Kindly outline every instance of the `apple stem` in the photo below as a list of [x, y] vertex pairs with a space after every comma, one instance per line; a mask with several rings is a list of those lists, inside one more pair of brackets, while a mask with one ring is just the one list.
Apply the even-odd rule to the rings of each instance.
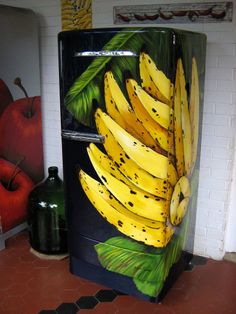
[[21, 79], [22, 78], [16, 77], [14, 81], [14, 84], [18, 86], [23, 92], [28, 101], [29, 109], [26, 113], [26, 115], [25, 113], [26, 118], [30, 118], [32, 117], [34, 113], [33, 106], [35, 98], [35, 97], [33, 98], [31, 102], [30, 103], [30, 99], [26, 90], [22, 84]]
[[17, 169], [19, 165], [25, 158], [24, 155], [22, 158], [17, 161], [17, 163], [16, 163], [11, 176], [8, 182], [7, 186], [7, 190], [11, 190], [12, 184], [15, 178], [21, 171], [20, 168], [18, 171]]
[[17, 175], [22, 171], [20, 170], [19, 170], [15, 172], [14, 175], [11, 176], [11, 178], [8, 183], [7, 188], [8, 191], [11, 191], [12, 184]]
[[15, 77], [14, 84], [16, 85], [22, 90], [26, 98], [30, 98], [29, 97], [26, 90], [25, 89], [21, 82], [21, 78], [17, 77], [16, 79]]

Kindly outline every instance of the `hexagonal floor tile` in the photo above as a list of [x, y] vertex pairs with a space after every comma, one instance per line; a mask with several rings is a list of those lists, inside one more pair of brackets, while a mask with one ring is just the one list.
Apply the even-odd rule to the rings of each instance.
[[79, 298], [76, 302], [77, 306], [81, 309], [92, 309], [98, 304], [98, 300], [95, 297], [91, 296], [83, 296]]
[[59, 314], [74, 314], [78, 313], [79, 309], [76, 305], [75, 303], [63, 303], [56, 309], [56, 313]]
[[101, 290], [97, 292], [95, 296], [97, 300], [98, 299], [101, 302], [112, 302], [117, 296], [117, 294], [112, 290]]

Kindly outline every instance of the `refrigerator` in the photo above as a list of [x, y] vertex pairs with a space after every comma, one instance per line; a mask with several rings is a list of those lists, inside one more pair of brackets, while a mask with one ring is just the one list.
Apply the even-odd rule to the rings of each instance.
[[160, 302], [179, 276], [189, 265], [193, 257], [199, 171], [205, 66], [206, 38], [204, 34], [168, 28], [133, 28], [129, 27], [85, 30], [62, 31], [58, 36], [59, 58], [61, 126], [66, 215], [68, 225], [70, 270], [73, 274], [103, 285], [109, 288], [153, 302]]

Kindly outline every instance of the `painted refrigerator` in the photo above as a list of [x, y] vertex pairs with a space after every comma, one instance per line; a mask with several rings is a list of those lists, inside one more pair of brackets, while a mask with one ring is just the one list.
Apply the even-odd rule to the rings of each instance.
[[61, 32], [58, 37], [59, 53], [62, 142], [66, 208], [69, 232], [70, 269], [73, 274], [83, 277], [124, 293], [155, 302], [159, 302], [177, 278], [190, 262], [193, 256], [194, 234], [196, 215], [203, 100], [206, 40], [205, 35], [181, 30], [154, 27], [150, 28], [98, 29]]

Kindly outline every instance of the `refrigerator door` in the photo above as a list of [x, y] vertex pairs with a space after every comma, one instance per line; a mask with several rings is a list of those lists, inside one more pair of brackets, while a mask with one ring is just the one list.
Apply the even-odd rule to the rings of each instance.
[[205, 55], [205, 37], [200, 34], [164, 28], [127, 28], [125, 29], [101, 29], [63, 32], [59, 34], [59, 52], [62, 136], [65, 191], [65, 198], [69, 231], [69, 242], [71, 271], [75, 274], [147, 300], [159, 301], [192, 258], [199, 165], [199, 152], [202, 109]]

